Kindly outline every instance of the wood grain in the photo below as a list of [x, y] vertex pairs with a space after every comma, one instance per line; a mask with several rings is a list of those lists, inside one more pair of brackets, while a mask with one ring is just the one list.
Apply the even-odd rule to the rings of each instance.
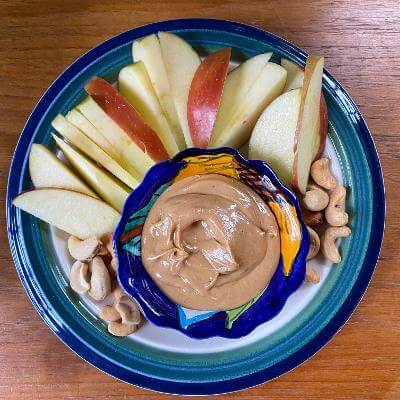
[[400, 63], [400, 8], [398, 0], [304, 1], [293, 0], [279, 1], [154, 1], [125, 1], [43, 0], [38, 2], [18, 1], [0, 1], [0, 198], [2, 219], [0, 256], [1, 266], [0, 295], [0, 399], [156, 399], [168, 397], [126, 385], [111, 378], [85, 363], [59, 342], [36, 314], [19, 281], [10, 255], [4, 223], [6, 186], [10, 161], [21, 130], [31, 110], [43, 92], [62, 70], [80, 55], [107, 38], [133, 27], [157, 20], [185, 17], [209, 17], [229, 19], [256, 25], [286, 38], [307, 51], [325, 55], [327, 67], [348, 90], [359, 106], [368, 123], [380, 153], [386, 182], [388, 208], [385, 239], [376, 273], [362, 302], [350, 320], [331, 343], [305, 364], [273, 382], [239, 393], [219, 397], [225, 399], [400, 399], [400, 263], [399, 254], [400, 230], [399, 209], [400, 161]]

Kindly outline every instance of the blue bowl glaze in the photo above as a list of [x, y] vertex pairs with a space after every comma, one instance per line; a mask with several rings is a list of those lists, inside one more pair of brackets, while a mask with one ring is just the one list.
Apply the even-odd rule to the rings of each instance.
[[51, 121], [59, 112], [64, 113], [84, 97], [84, 84], [95, 74], [114, 81], [120, 69], [131, 61], [131, 44], [133, 40], [158, 31], [172, 31], [186, 39], [198, 50], [204, 53], [223, 47], [233, 47], [233, 56], [240, 60], [262, 52], [274, 51], [275, 61], [285, 57], [301, 65], [305, 64], [307, 54], [281, 38], [257, 28], [233, 22], [205, 19], [184, 19], [156, 23], [133, 29], [109, 40], [88, 52], [64, 71], [43, 95], [27, 121], [16, 148], [10, 170], [6, 203], [7, 223], [11, 251], [17, 271], [29, 297], [39, 314], [60, 339], [85, 360], [111, 375], [132, 384], [162, 392], [193, 395], [223, 393], [247, 388], [275, 378], [299, 365], [322, 348], [347, 320], [362, 297], [372, 276], [382, 243], [385, 214], [385, 194], [379, 158], [366, 124], [354, 102], [336, 79], [325, 69], [323, 77], [323, 89], [329, 112], [329, 135], [340, 161], [344, 184], [351, 189], [345, 207], [351, 211], [351, 235], [341, 246], [343, 261], [332, 269], [318, 293], [299, 317], [265, 337], [232, 350], [200, 353], [187, 350], [185, 354], [172, 350], [155, 348], [134, 340], [113, 338], [106, 331], [106, 325], [95, 316], [69, 288], [67, 281], [61, 272], [60, 262], [53, 246], [49, 227], [12, 206], [11, 201], [22, 191], [32, 187], [27, 166], [30, 145], [34, 142], [48, 145], [51, 141]]
[[[300, 287], [305, 278], [306, 260], [310, 241], [308, 232], [302, 219], [298, 202], [294, 194], [281, 183], [271, 168], [265, 162], [245, 159], [238, 151], [228, 147], [207, 150], [196, 148], [189, 148], [176, 155], [173, 159], [157, 164], [150, 169], [141, 183], [131, 194], [126, 201], [121, 219], [114, 236], [114, 246], [119, 260], [118, 277], [121, 285], [139, 304], [147, 319], [159, 326], [173, 328], [193, 338], [206, 338], [217, 336], [228, 338], [238, 338], [248, 334], [258, 326], [274, 317], [280, 312], [289, 296]], [[195, 156], [195, 164], [199, 165], [201, 159], [205, 160], [209, 170], [214, 158], [218, 160], [221, 155], [231, 157], [235, 164], [226, 168], [230, 172], [235, 171], [239, 180], [248, 185], [260, 195], [267, 204], [273, 198], [279, 213], [287, 215], [287, 225], [294, 224], [292, 232], [300, 228], [298, 235], [299, 248], [291, 266], [291, 272], [287, 277], [283, 272], [282, 256], [276, 271], [267, 287], [257, 299], [248, 303], [244, 310], [240, 307], [227, 313], [225, 310], [196, 313], [190, 312], [190, 317], [186, 316], [185, 309], [171, 301], [158, 287], [146, 271], [141, 260], [141, 230], [152, 205], [183, 169], [187, 172], [190, 161], [185, 161]], [[122, 240], [129, 232], [134, 232], [127, 241]], [[287, 229], [284, 225], [281, 229]], [[284, 206], [279, 205], [283, 202]]]

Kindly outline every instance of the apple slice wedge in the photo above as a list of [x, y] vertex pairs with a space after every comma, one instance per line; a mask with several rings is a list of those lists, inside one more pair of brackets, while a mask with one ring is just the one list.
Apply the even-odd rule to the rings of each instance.
[[301, 89], [294, 89], [281, 95], [272, 102], [264, 111], [257, 122], [251, 136], [249, 144], [249, 157], [252, 159], [257, 159], [265, 161], [273, 168], [275, 172], [284, 184], [290, 187], [293, 173], [295, 133], [300, 109], [301, 97]]
[[91, 161], [78, 151], [69, 145], [60, 138], [55, 135], [52, 136], [67, 159], [72, 165], [94, 190], [99, 194], [101, 198], [118, 211], [121, 212], [125, 201], [128, 196], [130, 191], [110, 175], [98, 167]]
[[65, 117], [67, 120], [81, 131], [91, 140], [95, 143], [107, 153], [111, 157], [122, 166], [124, 163], [118, 152], [114, 148], [112, 145], [90, 121], [76, 108], [71, 110], [67, 113]]
[[145, 122], [157, 133], [169, 155], [174, 156], [179, 150], [175, 137], [170, 127], [154, 90], [147, 72], [142, 61], [140, 61], [134, 64], [129, 65], [120, 70], [118, 81], [118, 87], [121, 94], [142, 117]]
[[55, 188], [43, 188], [25, 192], [16, 197], [13, 201], [13, 205], [62, 230], [83, 240], [93, 236], [99, 238], [105, 234], [114, 231], [121, 215], [111, 207], [102, 201], [81, 193], [63, 189]]
[[[321, 92], [320, 107], [320, 134], [315, 143], [313, 154], [313, 160], [318, 159], [322, 154], [325, 147], [326, 140], [328, 128], [328, 112], [326, 102], [323, 94]], [[303, 86], [304, 76], [304, 71], [301, 67], [294, 63], [286, 59], [281, 59], [281, 65], [288, 71], [287, 80], [284, 92], [294, 89], [300, 88]]]
[[143, 153], [141, 149], [133, 143], [127, 135], [93, 99], [89, 96], [77, 106], [79, 110], [112, 145], [123, 160], [123, 164], [120, 164], [135, 178], [140, 180], [147, 171], [153, 164], [153, 161]]
[[182, 149], [185, 147], [185, 141], [180, 127], [178, 115], [175, 106], [172, 96], [169, 82], [162, 55], [160, 43], [156, 35], [152, 34], [134, 42], [132, 46], [132, 54], [134, 62], [139, 61], [143, 61], [153, 86], [176, 139], [179, 148]]
[[310, 55], [307, 60], [303, 85], [301, 89], [301, 96], [302, 96], [299, 115], [296, 128], [294, 152], [294, 160], [292, 182], [292, 186], [301, 193], [305, 193], [308, 181], [311, 164], [314, 157], [316, 142], [320, 136], [320, 113], [322, 81], [324, 58], [318, 56]]
[[287, 78], [284, 90], [282, 91], [286, 92], [290, 90], [300, 88], [303, 86], [304, 74], [304, 70], [298, 65], [286, 59], [282, 58], [281, 61], [281, 65], [287, 72]]
[[142, 152], [146, 156], [155, 162], [162, 161], [168, 159], [168, 154], [160, 139], [157, 135], [144, 121], [140, 115], [120, 94], [112, 85], [103, 79], [98, 77], [93, 77], [85, 87], [85, 90], [116, 124], [118, 124], [125, 133], [130, 139]]
[[196, 71], [191, 84], [188, 96], [187, 113], [188, 123], [193, 145], [202, 148], [207, 148], [216, 118], [221, 99], [230, 59], [231, 49], [222, 49], [207, 56], [202, 62]]
[[240, 106], [243, 100], [256, 80], [259, 76], [273, 54], [269, 53], [259, 54], [247, 60], [231, 71], [227, 76], [224, 87], [223, 92], [214, 127], [214, 131], [218, 132], [224, 130], [224, 124], [229, 122], [230, 118]]
[[268, 104], [281, 94], [286, 81], [286, 70], [281, 66], [271, 62], [268, 62], [243, 99], [241, 104], [235, 111], [233, 115], [229, 115], [226, 122], [221, 123], [221, 129], [213, 131], [209, 145], [210, 147], [231, 146], [229, 147], [239, 148], [248, 141], [252, 130], [259, 117]]
[[51, 123], [54, 129], [86, 155], [99, 164], [124, 183], [130, 188], [134, 188], [140, 183], [124, 169], [104, 151], [86, 136], [77, 128], [64, 118], [60, 113]]
[[98, 197], [81, 179], [76, 176], [70, 168], [59, 159], [51, 151], [41, 144], [32, 144], [29, 156], [29, 170], [31, 179], [35, 188], [51, 188], [55, 187], [79, 192], [96, 198]]
[[167, 32], [159, 32], [158, 34], [162, 55], [169, 84], [170, 94], [173, 99], [179, 122], [187, 147], [191, 147], [193, 145], [189, 129], [187, 118], [187, 103], [190, 86], [194, 75], [201, 62], [200, 58], [196, 52], [185, 40], [174, 34]]

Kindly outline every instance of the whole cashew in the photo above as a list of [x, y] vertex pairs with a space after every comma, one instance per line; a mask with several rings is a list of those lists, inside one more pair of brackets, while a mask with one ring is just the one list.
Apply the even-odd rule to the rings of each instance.
[[344, 210], [344, 206], [346, 195], [346, 189], [342, 186], [337, 186], [331, 193], [328, 206], [325, 211], [325, 218], [329, 225], [336, 227], [345, 226], [348, 222], [348, 214]]
[[125, 296], [113, 306], [117, 312], [118, 312], [119, 316], [118, 320], [110, 322], [108, 326], [108, 330], [112, 335], [117, 336], [126, 336], [136, 331], [141, 321], [141, 316], [140, 311], [136, 303]]
[[88, 265], [80, 261], [76, 261], [72, 266], [70, 272], [70, 285], [73, 290], [79, 294], [83, 294], [87, 292], [90, 288]]
[[329, 195], [322, 189], [316, 185], [307, 185], [307, 189], [302, 201], [305, 208], [311, 211], [320, 211], [326, 208], [329, 202]]
[[325, 158], [320, 158], [322, 159], [317, 160], [312, 164], [310, 172], [313, 179], [318, 185], [326, 189], [331, 190], [335, 188], [337, 184], [336, 178], [332, 174], [330, 170], [330, 163], [329, 159]]
[[108, 270], [101, 257], [95, 256], [89, 265], [89, 269], [91, 273], [90, 286], [88, 293], [89, 296], [95, 300], [99, 301], [104, 299], [111, 291], [111, 281], [110, 276]]
[[337, 238], [347, 237], [351, 234], [351, 230], [346, 226], [341, 227], [329, 227], [324, 233], [321, 238], [321, 250], [326, 259], [330, 260], [334, 263], [339, 263], [341, 260], [341, 256], [339, 252], [336, 243]]
[[311, 267], [307, 267], [306, 272], [306, 281], [310, 283], [314, 283], [315, 284], [320, 282], [320, 278], [319, 274], [316, 270]]
[[323, 223], [324, 215], [321, 211], [313, 212], [303, 208], [302, 211], [302, 216], [305, 224], [312, 227], [315, 226], [321, 225]]
[[84, 240], [80, 240], [74, 236], [70, 236], [68, 239], [68, 249], [71, 256], [76, 260], [83, 261], [87, 261], [85, 262], [91, 261], [93, 257], [97, 255], [98, 251], [101, 249], [102, 245], [100, 241], [95, 237], [90, 237]]
[[309, 233], [310, 237], [310, 248], [307, 256], [307, 260], [309, 260], [313, 258], [318, 254], [320, 247], [320, 239], [318, 234], [312, 229], [308, 226], [307, 225], [307, 229]]

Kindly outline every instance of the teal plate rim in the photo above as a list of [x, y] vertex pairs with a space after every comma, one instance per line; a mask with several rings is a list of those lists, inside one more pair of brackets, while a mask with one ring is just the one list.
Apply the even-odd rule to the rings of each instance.
[[[234, 377], [223, 375], [200, 381], [190, 371], [190, 367], [169, 366], [182, 374], [182, 379], [161, 376], [156, 373], [145, 373], [139, 369], [141, 365], [157, 363], [155, 359], [150, 360], [138, 359], [138, 368], [129, 367], [111, 356], [107, 345], [103, 349], [96, 347], [98, 333], [85, 330], [71, 316], [64, 307], [63, 299], [53, 298], [50, 286], [43, 285], [32, 264], [30, 255], [38, 244], [26, 242], [29, 235], [38, 230], [37, 222], [22, 215], [11, 203], [12, 199], [22, 191], [28, 188], [30, 183], [27, 177], [27, 156], [32, 140], [39, 135], [38, 131], [54, 111], [55, 104], [61, 107], [63, 90], [83, 71], [88, 71], [93, 63], [138, 38], [159, 31], [175, 31], [183, 35], [188, 32], [212, 32], [217, 35], [235, 35], [239, 42], [247, 40], [271, 46], [277, 51], [301, 65], [305, 64], [306, 54], [295, 46], [273, 34], [251, 26], [229, 21], [208, 19], [179, 19], [150, 24], [127, 31], [101, 44], [78, 59], [59, 76], [39, 101], [28, 120], [19, 139], [10, 168], [6, 204], [7, 227], [11, 251], [19, 276], [31, 301], [42, 318], [64, 343], [85, 360], [107, 373], [126, 382], [142, 387], [166, 393], [201, 395], [231, 392], [254, 386], [280, 376], [304, 362], [326, 344], [348, 319], [360, 300], [368, 285], [374, 271], [383, 238], [385, 215], [385, 194], [382, 172], [378, 155], [370, 133], [356, 105], [347, 93], [328, 71], [324, 70], [323, 87], [329, 110], [336, 110], [345, 120], [344, 127], [333, 114], [333, 126], [347, 129], [340, 139], [351, 141], [344, 144], [358, 156], [360, 160], [349, 159], [355, 155], [347, 153], [337, 145], [346, 162], [355, 204], [361, 208], [355, 210], [353, 229], [364, 224], [365, 232], [352, 240], [353, 246], [357, 245], [358, 254], [354, 254], [354, 248], [345, 247], [344, 262], [360, 261], [353, 279], [346, 288], [346, 296], [324, 325], [304, 342], [299, 341], [292, 353], [283, 356], [277, 362], [255, 370], [248, 368], [249, 360], [238, 360], [231, 368], [244, 368], [242, 374]], [[266, 355], [261, 352], [254, 359], [262, 365]], [[44, 265], [47, 259], [41, 253], [36, 261]], [[291, 338], [294, 344], [300, 336], [300, 332]], [[230, 366], [224, 365], [225, 371]]]

